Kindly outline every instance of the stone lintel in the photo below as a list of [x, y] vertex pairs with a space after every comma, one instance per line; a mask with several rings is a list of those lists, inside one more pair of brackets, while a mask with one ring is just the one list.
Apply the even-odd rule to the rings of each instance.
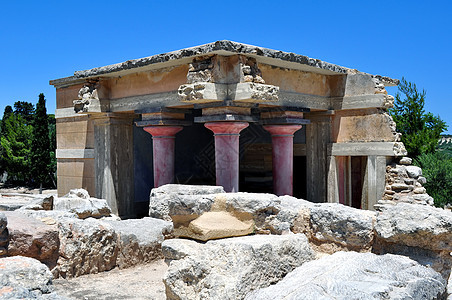
[[146, 119], [148, 120], [136, 121], [135, 123], [137, 127], [156, 126], [188, 126], [192, 124], [192, 121], [173, 119]]
[[257, 103], [253, 103], [236, 101], [229, 100], [225, 100], [221, 102], [212, 102], [200, 103], [194, 104], [194, 108], [197, 109], [211, 108], [222, 107], [234, 107], [253, 108], [257, 108], [258, 104]]
[[232, 121], [251, 122], [256, 122], [258, 121], [256, 117], [252, 116], [243, 115], [227, 114], [223, 114], [219, 115], [212, 115], [199, 117], [195, 117], [194, 120], [195, 123], [216, 122], [225, 121], [229, 121], [234, 122]]
[[349, 143], [333, 143], [329, 144], [328, 151], [328, 155], [339, 156], [397, 156], [396, 149], [398, 142], [351, 142]]
[[91, 114], [90, 117], [94, 122], [94, 124], [98, 126], [119, 124], [132, 125], [132, 121], [138, 116], [132, 113], [113, 113], [109, 112], [107, 113]]
[[135, 110], [135, 113], [138, 114], [159, 113], [190, 113], [190, 111], [189, 109], [177, 108], [171, 107], [160, 106], [156, 107], [148, 107], [137, 110]]
[[310, 120], [301, 118], [287, 117], [277, 117], [275, 118], [261, 119], [259, 124], [266, 125], [290, 125], [288, 124], [299, 125], [310, 124]]
[[310, 109], [306, 107], [288, 106], [264, 106], [260, 105], [259, 107], [259, 111], [262, 112], [277, 112], [281, 111], [285, 112], [285, 111], [304, 112], [310, 112]]
[[370, 95], [365, 95], [351, 96], [339, 97], [331, 98], [331, 107], [336, 110], [356, 109], [375, 108], [382, 108], [387, 107], [386, 100], [387, 95], [381, 94], [374, 94]]

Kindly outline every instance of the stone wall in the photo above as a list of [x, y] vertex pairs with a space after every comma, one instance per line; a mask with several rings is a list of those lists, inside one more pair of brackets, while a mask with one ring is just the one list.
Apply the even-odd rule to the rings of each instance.
[[422, 176], [422, 169], [412, 165], [412, 159], [407, 157], [394, 159], [386, 168], [386, 172], [385, 179], [386, 183], [385, 190], [382, 201], [380, 201], [377, 205], [384, 203], [389, 203], [394, 204], [398, 202], [415, 203], [427, 205], [433, 205], [433, 198], [428, 195], [425, 188], [423, 186], [426, 182], [426, 178]]

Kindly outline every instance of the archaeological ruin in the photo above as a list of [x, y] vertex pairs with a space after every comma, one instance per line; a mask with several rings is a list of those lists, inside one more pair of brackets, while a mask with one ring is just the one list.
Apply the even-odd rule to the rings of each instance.
[[398, 80], [365, 73], [301, 55], [228, 41], [220, 41], [209, 44], [77, 72], [73, 76], [49, 81], [56, 89], [57, 107], [56, 111], [58, 195], [62, 196], [74, 188], [83, 188], [96, 197], [106, 199], [113, 212], [124, 218], [148, 215], [150, 189], [169, 183], [216, 185], [222, 186], [226, 192], [259, 192], [293, 196], [315, 202], [340, 203], [357, 208], [370, 209], [381, 199], [391, 199], [394, 192], [388, 189], [388, 169], [396, 157], [407, 155], [386, 108], [393, 106], [393, 97], [387, 94], [385, 87], [398, 85]]

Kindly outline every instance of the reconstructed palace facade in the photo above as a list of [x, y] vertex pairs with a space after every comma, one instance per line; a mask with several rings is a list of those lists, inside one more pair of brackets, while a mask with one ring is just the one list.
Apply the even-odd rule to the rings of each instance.
[[141, 216], [146, 215], [150, 189], [168, 183], [222, 185], [227, 192], [266, 192], [303, 198], [315, 202], [337, 202], [359, 208], [370, 209], [383, 196], [385, 188], [385, 168], [392, 158], [407, 154], [386, 109], [392, 106], [393, 97], [386, 94], [385, 86], [397, 85], [398, 81], [390, 78], [361, 72], [300, 55], [227, 41], [218, 42], [88, 70], [75, 72], [74, 76], [53, 80], [49, 83], [55, 86], [57, 95], [57, 153], [58, 194], [62, 195], [74, 188], [84, 188], [97, 197], [107, 199], [113, 211], [123, 217]]

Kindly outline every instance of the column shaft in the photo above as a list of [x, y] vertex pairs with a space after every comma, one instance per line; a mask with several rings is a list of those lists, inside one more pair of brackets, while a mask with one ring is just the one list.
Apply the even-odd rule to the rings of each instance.
[[223, 186], [226, 192], [238, 192], [239, 186], [239, 141], [240, 131], [246, 128], [249, 124], [246, 122], [210, 122], [205, 124], [205, 127], [214, 132], [215, 146], [216, 185]]
[[144, 130], [152, 135], [153, 143], [153, 165], [154, 183], [154, 187], [158, 187], [167, 184], [172, 183], [174, 179], [175, 151], [175, 134], [184, 128], [181, 126], [148, 126], [143, 128]]
[[279, 195], [293, 195], [293, 134], [303, 126], [299, 125], [268, 125], [263, 128], [270, 132], [272, 137], [272, 157], [273, 179], [274, 194]]

